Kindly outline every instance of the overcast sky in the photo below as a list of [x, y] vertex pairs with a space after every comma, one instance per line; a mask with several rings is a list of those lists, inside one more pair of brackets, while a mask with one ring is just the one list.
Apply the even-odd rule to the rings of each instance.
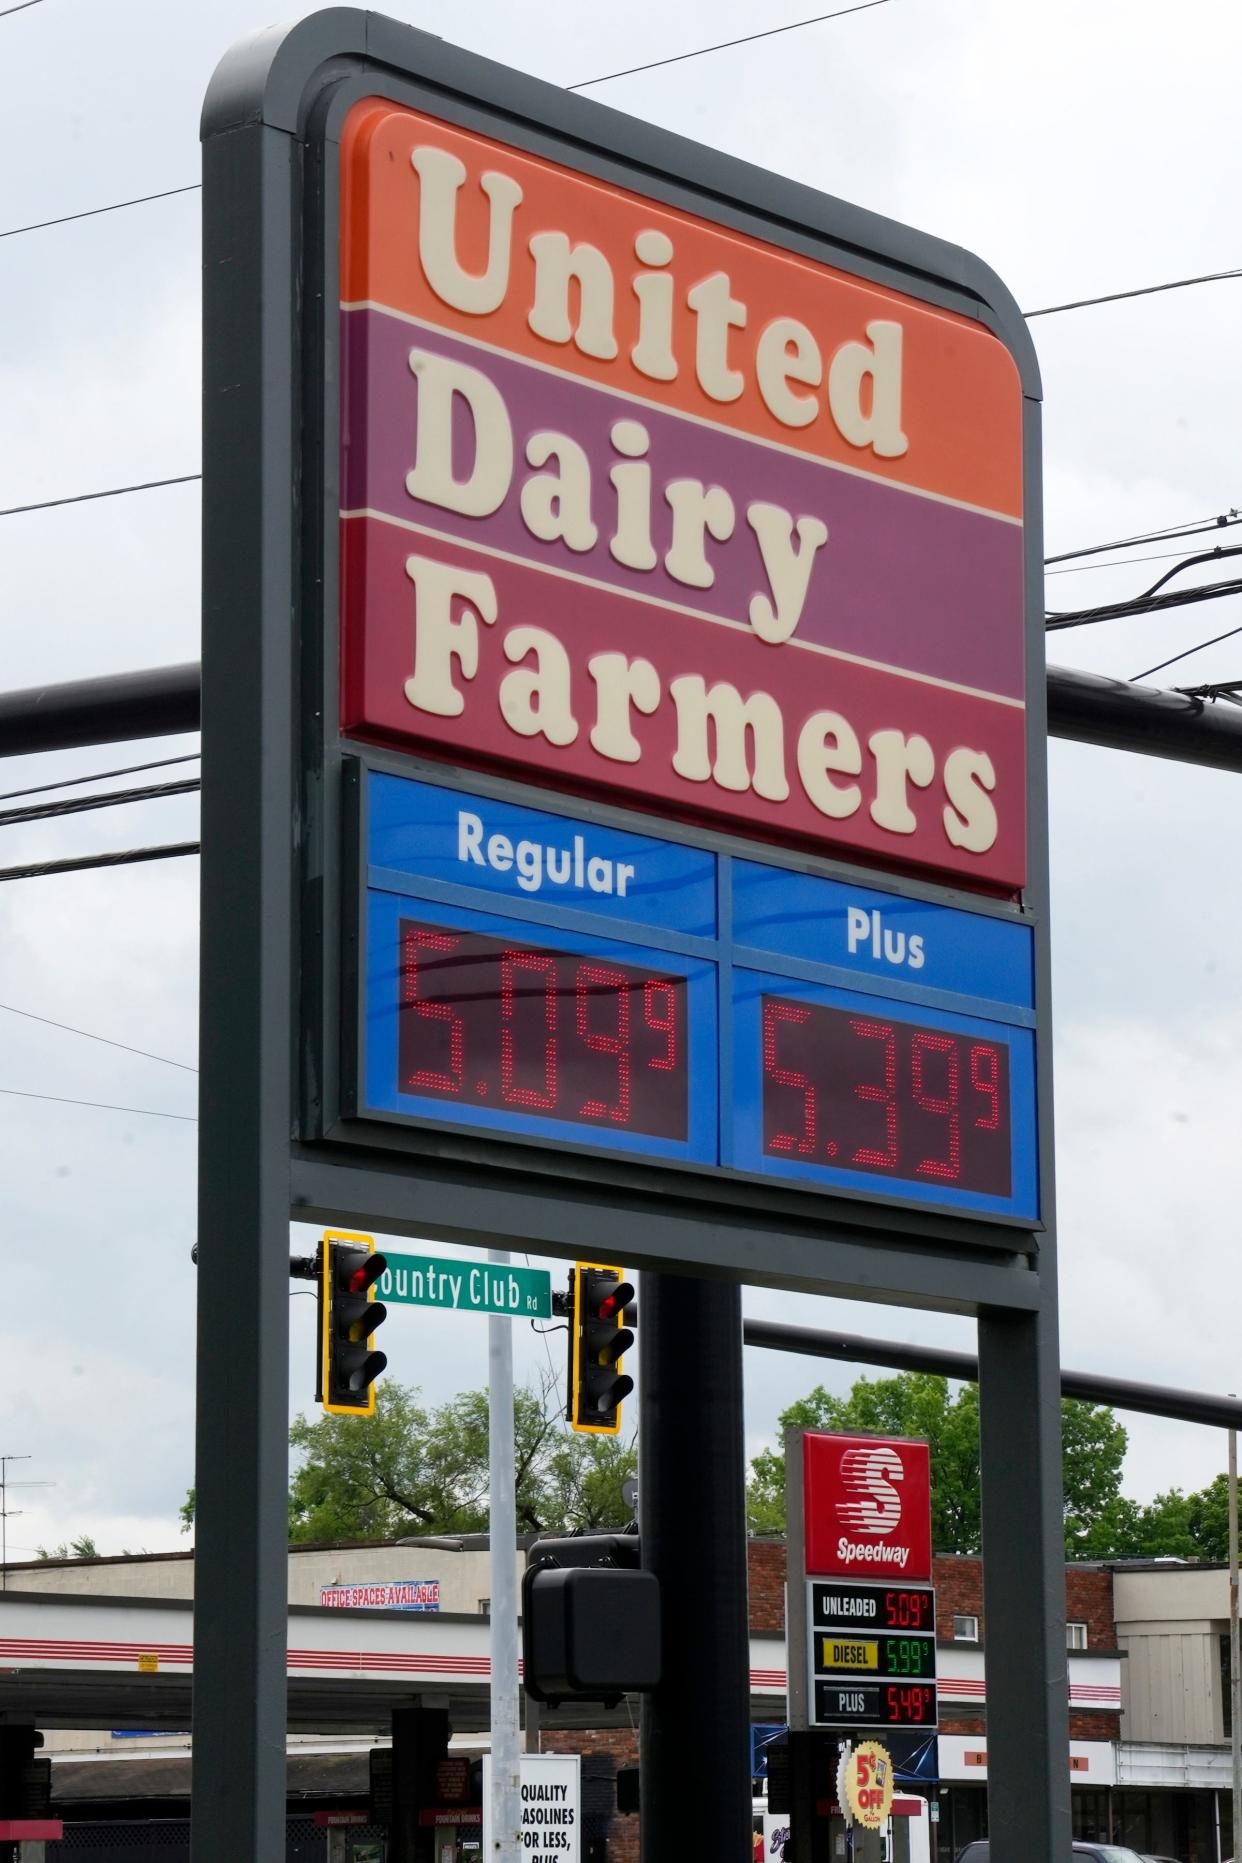
[[[10, 1551], [88, 1531], [108, 1550], [178, 1544], [176, 1509], [192, 1477], [197, 861], [185, 860], [0, 885], [0, 1454], [30, 1454], [10, 1476], [53, 1485], [11, 1493]], [[1025, 309], [1239, 265], [1237, 87], [1242, 11], [1228, 0], [1117, 6], [1076, 0], [891, 0], [866, 12], [602, 86], [592, 94], [621, 109], [972, 248], [998, 270]], [[1063, 1363], [1216, 1392], [1237, 1389], [1239, 1054], [1242, 1048], [1238, 786], [1229, 776], [1054, 742], [1051, 786]], [[191, 193], [0, 241], [0, 509], [199, 468], [199, 195]], [[1032, 324], [1044, 375], [1048, 553], [1206, 517], [1240, 505], [1242, 279], [1041, 319]], [[263, 19], [263, 0], [42, 0], [0, 20], [6, 106], [0, 141], [0, 231], [196, 182], [200, 99], [217, 57]], [[0, 686], [8, 688], [198, 658], [199, 488], [189, 485], [0, 520]], [[626, 5], [391, 0], [392, 14], [562, 85], [806, 16], [810, 4], [632, 0]], [[1235, 599], [1060, 635], [1052, 659], [1127, 677], [1242, 620]], [[194, 836], [198, 813], [190, 797], [3, 830], [0, 864]], [[483, 1323], [403, 1311], [384, 1339], [397, 1374], [437, 1402], [487, 1376]], [[1133, 1417], [1125, 1485], [1137, 1496], [1208, 1481], [1225, 1463], [1218, 1432]], [[747, 1312], [970, 1348], [974, 1328], [963, 1320], [749, 1292]], [[752, 1451], [816, 1374], [809, 1361], [747, 1353], [747, 1433]], [[197, 749], [189, 739], [3, 763], [0, 790]], [[1048, 607], [1071, 608], [1141, 592], [1167, 562], [1049, 577]], [[292, 1411], [311, 1403], [312, 1302], [292, 1300]], [[1160, 678], [1183, 683], [1242, 675], [1242, 637], [1192, 657]], [[166, 1057], [171, 1066], [64, 1033], [28, 1017], [51, 1018]], [[547, 1348], [522, 1331], [519, 1368], [533, 1373]], [[147, 1110], [120, 1112], [16, 1096], [17, 1091]], [[824, 1366], [824, 1382], [844, 1390], [853, 1371]]]

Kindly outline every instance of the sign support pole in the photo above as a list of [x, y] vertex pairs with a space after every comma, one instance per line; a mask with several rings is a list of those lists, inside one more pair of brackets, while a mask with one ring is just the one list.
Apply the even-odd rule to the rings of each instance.
[[297, 376], [288, 283], [295, 270], [291, 213], [296, 155], [292, 138], [255, 123], [204, 134], [204, 343], [202, 913], [200, 1016], [195, 1648], [191, 1853], [195, 1863], [282, 1856], [285, 1850], [289, 1177], [293, 988], [294, 699], [290, 660], [287, 617], [295, 606], [293, 512], [297, 483], [291, 409]]
[[[490, 1822], [492, 1863], [520, 1863], [522, 1848], [519, 1741], [518, 1617], [512, 1321], [506, 1316], [492, 1312], [488, 1321], [489, 1381], [490, 1684]], [[508, 1268], [510, 1257], [507, 1250], [490, 1250], [489, 1262]]]
[[1026, 1858], [1068, 1856], [1071, 1844], [1067, 1660], [1055, 1269], [1044, 1261], [1044, 1309], [1030, 1316], [986, 1311], [979, 1318], [983, 1580], [988, 1674], [994, 1681], [988, 1695], [988, 1814], [993, 1863], [1025, 1863]]
[[643, 1565], [660, 1579], [663, 1627], [662, 1681], [642, 1702], [640, 1775], [641, 1863], [679, 1863], [684, 1854], [686, 1807], [693, 1806], [696, 1854], [723, 1860], [748, 1856], [751, 1833], [749, 1651], [740, 1287], [720, 1281], [644, 1273], [641, 1280], [640, 1469], [639, 1503]]

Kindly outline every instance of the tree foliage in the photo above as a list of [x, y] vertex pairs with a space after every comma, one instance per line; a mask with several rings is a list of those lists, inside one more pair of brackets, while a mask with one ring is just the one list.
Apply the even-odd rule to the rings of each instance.
[[41, 1561], [56, 1559], [95, 1558], [99, 1556], [98, 1548], [94, 1538], [84, 1533], [68, 1542], [62, 1542], [53, 1547], [37, 1547], [36, 1558]]
[[[388, 1380], [377, 1389], [374, 1415], [297, 1417], [289, 1432], [296, 1459], [289, 1486], [289, 1538], [296, 1543], [460, 1534], [488, 1529], [488, 1392], [470, 1390], [435, 1408], [420, 1404], [417, 1391]], [[622, 1483], [637, 1472], [635, 1441], [570, 1433], [555, 1409], [551, 1387], [518, 1389], [514, 1395], [517, 1522], [519, 1533], [624, 1525], [632, 1515], [622, 1496]], [[185, 1531], [194, 1523], [195, 1494], [191, 1488], [180, 1512]]]
[[[929, 1442], [932, 1480], [932, 1539], [937, 1551], [971, 1553], [981, 1548], [978, 1386], [968, 1383], [951, 1395], [947, 1379], [928, 1373], [905, 1373], [882, 1379], [858, 1378], [845, 1398], [829, 1393], [821, 1386], [780, 1414], [781, 1432], [790, 1427], [856, 1431], [925, 1438]], [[1127, 1434], [1110, 1409], [1074, 1400], [1062, 1401], [1063, 1470], [1067, 1556], [1100, 1556], [1083, 1550], [1087, 1536], [1118, 1499]], [[753, 1532], [784, 1532], [784, 1454], [778, 1448], [763, 1451], [752, 1461], [747, 1511]]]

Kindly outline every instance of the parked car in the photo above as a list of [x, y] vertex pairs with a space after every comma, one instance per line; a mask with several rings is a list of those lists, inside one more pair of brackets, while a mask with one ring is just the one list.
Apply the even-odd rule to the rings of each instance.
[[[1147, 1863], [1131, 1848], [1110, 1844], [1075, 1841], [1072, 1846], [1072, 1856], [1076, 1859], [1084, 1859], [1086, 1863]], [[988, 1840], [977, 1840], [967, 1845], [959, 1854], [956, 1863], [990, 1863], [990, 1845]]]

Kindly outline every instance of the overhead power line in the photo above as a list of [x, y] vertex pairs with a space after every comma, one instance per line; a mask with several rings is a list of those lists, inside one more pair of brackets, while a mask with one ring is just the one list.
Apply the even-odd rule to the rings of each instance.
[[753, 33], [739, 38], [717, 43], [691, 51], [667, 57], [566, 86], [569, 91], [579, 91], [626, 76], [638, 74], [804, 28], [889, 3], [889, 0], [862, 0], [862, 3], [822, 15]]
[[199, 1070], [189, 1064], [106, 1037], [6, 1003], [0, 1003], [0, 1009], [14, 1015], [38, 1022], [123, 1051], [182, 1069], [197, 1074]]
[[[1140, 564], [1157, 561], [1173, 561], [1181, 559], [1181, 552], [1165, 552], [1155, 554], [1126, 558], [1111, 562], [1096, 562], [1072, 564], [1066, 567], [1045, 570], [1046, 578], [1079, 573], [1089, 573], [1129, 568]], [[1204, 554], [1203, 560], [1224, 555], [1224, 551], [1219, 548]]]
[[200, 842], [175, 843], [80, 857], [73, 857], [27, 864], [0, 869], [0, 883], [11, 881], [45, 877], [99, 868], [119, 866], [199, 854]]
[[1133, 683], [1138, 683], [1152, 674], [1162, 670], [1213, 645], [1242, 633], [1242, 625], [1201, 642], [1133, 676]]
[[147, 785], [123, 791], [107, 792], [90, 796], [65, 798], [58, 801], [32, 804], [0, 812], [0, 827], [9, 826], [197, 792], [201, 789], [201, 780], [195, 776], [164, 784]]
[[130, 1107], [107, 1103], [94, 1102], [65, 1096], [57, 1096], [0, 1086], [0, 1094], [58, 1104], [85, 1107], [100, 1110], [108, 1110], [129, 1114], [158, 1117], [197, 1124], [197, 1117], [157, 1109]]
[[1102, 543], [1045, 557], [1045, 567], [1088, 556], [1201, 534], [1217, 529], [1231, 528], [1242, 522], [1242, 512], [1231, 507], [1226, 513], [1199, 519], [1193, 519], [1181, 524], [1106, 543]]
[[19, 515], [64, 506], [157, 489], [169, 486], [200, 481], [202, 476], [200, 472], [126, 485], [88, 493], [76, 494], [0, 510], [0, 517]]
[[1173, 590], [1074, 612], [1046, 616], [1045, 627], [1048, 632], [1106, 621], [1149, 614], [1175, 607], [1193, 605], [1242, 593], [1242, 579], [1233, 580], [1185, 590]]
[[26, 10], [34, 5], [41, 4], [43, 0], [19, 0], [18, 4], [8, 6], [0, 9], [0, 18]]
[[110, 779], [117, 777], [199, 760], [201, 753], [193, 752], [170, 758], [161, 759], [48, 783], [8, 792], [0, 792], [0, 802]]
[[120, 210], [190, 192], [201, 191], [201, 183], [194, 183], [169, 189], [55, 217], [41, 222], [0, 230], [0, 239], [17, 236]]
[[1234, 268], [1208, 274], [1168, 281], [1059, 304], [1022, 313], [1028, 319], [1050, 315], [1215, 282], [1242, 278], [1242, 268]]

